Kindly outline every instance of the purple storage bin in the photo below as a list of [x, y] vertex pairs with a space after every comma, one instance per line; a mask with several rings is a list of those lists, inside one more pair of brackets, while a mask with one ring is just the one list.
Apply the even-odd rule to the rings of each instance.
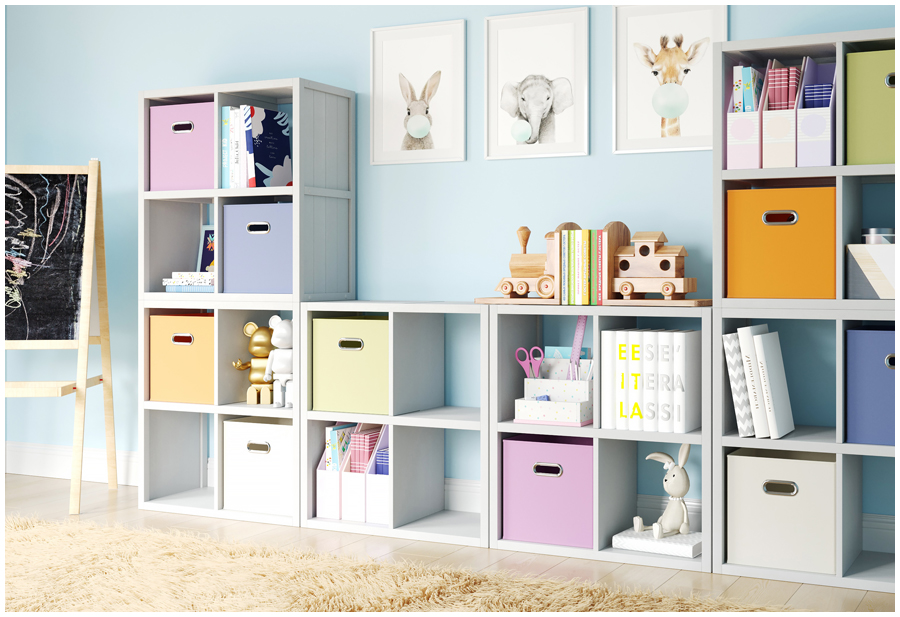
[[221, 246], [223, 282], [223, 292], [228, 293], [255, 293], [292, 294], [292, 203], [279, 203], [274, 204], [226, 204], [224, 208], [222, 242]]
[[895, 371], [893, 367], [895, 330], [884, 331], [868, 330], [847, 330], [846, 359], [847, 443], [856, 443], [894, 446], [895, 418], [894, 414], [895, 388]]
[[585, 438], [524, 435], [503, 440], [503, 526], [502, 535], [503, 539], [588, 548], [593, 548], [593, 448], [591, 439]]
[[150, 107], [149, 180], [149, 191], [167, 190], [214, 189], [214, 169], [218, 161], [214, 133], [215, 114], [213, 102]]

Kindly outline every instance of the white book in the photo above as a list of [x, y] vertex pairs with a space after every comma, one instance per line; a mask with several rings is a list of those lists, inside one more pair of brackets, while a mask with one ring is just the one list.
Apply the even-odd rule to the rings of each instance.
[[583, 267], [583, 259], [582, 230], [573, 230], [573, 234], [575, 247], [575, 300], [574, 305], [583, 305], [582, 296], [582, 279], [581, 275]]
[[658, 432], [674, 432], [674, 423], [673, 412], [674, 396], [672, 385], [674, 373], [673, 350], [673, 331], [660, 331], [658, 335], [657, 374], [656, 385], [657, 389], [658, 427]]
[[753, 336], [753, 340], [757, 357], [761, 387], [761, 393], [766, 413], [770, 435], [772, 439], [778, 439], [795, 430], [779, 337], [777, 332]]
[[643, 405], [642, 394], [643, 386], [641, 353], [644, 332], [640, 330], [631, 330], [628, 336], [628, 348], [627, 352], [628, 360], [627, 367], [628, 373], [627, 377], [628, 401], [628, 430], [635, 431], [643, 431]]
[[629, 399], [627, 387], [628, 383], [628, 348], [629, 330], [620, 330], [615, 332], [615, 378], [616, 382], [615, 397], [615, 408], [616, 412], [615, 429], [620, 430], [628, 430], [628, 424]]
[[642, 339], [642, 384], [643, 388], [642, 395], [643, 404], [642, 409], [643, 415], [642, 430], [656, 432], [658, 428], [657, 374], [658, 366], [658, 341], [659, 331], [644, 331]]
[[238, 106], [231, 106], [229, 110], [229, 179], [231, 188], [243, 188], [240, 184], [240, 144], [237, 137], [240, 133], [239, 127], [241, 126], [240, 110]]
[[674, 361], [673, 394], [674, 401], [673, 408], [674, 422], [673, 433], [688, 433], [701, 427], [701, 331], [675, 331], [673, 335], [673, 357]]
[[763, 401], [760, 395], [761, 393], [758, 372], [758, 365], [753, 336], [768, 333], [768, 324], [761, 324], [737, 329], [743, 362], [754, 429], [756, 438], [768, 438], [770, 434]]
[[568, 232], [564, 229], [560, 234], [561, 253], [560, 262], [560, 274], [561, 282], [560, 286], [561, 300], [561, 305], [568, 305]]
[[743, 76], [742, 66], [735, 66], [733, 69], [733, 112], [743, 112], [743, 83], [742, 74]]
[[723, 334], [723, 349], [731, 387], [733, 404], [739, 437], [754, 437], [754, 431], [745, 374], [741, 355], [739, 338], [736, 333]]
[[238, 110], [239, 119], [237, 139], [239, 151], [239, 183], [240, 188], [248, 188], [247, 157], [247, 152], [244, 125], [244, 112], [246, 106], [242, 105]]
[[601, 332], [601, 349], [599, 359], [600, 363], [601, 403], [601, 420], [600, 429], [616, 429], [616, 331], [606, 330]]

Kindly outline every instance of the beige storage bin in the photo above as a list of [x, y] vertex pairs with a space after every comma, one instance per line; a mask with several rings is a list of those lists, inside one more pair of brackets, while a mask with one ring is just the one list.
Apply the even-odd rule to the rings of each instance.
[[836, 471], [835, 454], [738, 449], [727, 455], [727, 526], [726, 562], [734, 564], [829, 574], [836, 573]]
[[313, 408], [318, 411], [348, 412], [387, 415], [389, 403], [389, 320], [385, 318], [318, 318], [313, 320], [313, 363], [312, 368]]

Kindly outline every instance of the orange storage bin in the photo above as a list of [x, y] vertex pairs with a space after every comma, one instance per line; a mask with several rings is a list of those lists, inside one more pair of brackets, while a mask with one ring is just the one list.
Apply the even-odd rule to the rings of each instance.
[[150, 401], [210, 404], [214, 404], [214, 321], [212, 313], [189, 315], [151, 315], [150, 320]]
[[832, 299], [836, 298], [835, 205], [835, 188], [831, 187], [813, 188], [739, 190], [728, 190], [726, 208], [726, 298], [773, 298]]

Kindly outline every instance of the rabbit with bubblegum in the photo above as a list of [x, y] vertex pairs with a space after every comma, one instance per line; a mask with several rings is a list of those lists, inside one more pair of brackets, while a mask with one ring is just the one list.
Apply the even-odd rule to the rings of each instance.
[[418, 100], [411, 83], [403, 74], [399, 74], [400, 88], [405, 101], [407, 114], [403, 119], [404, 127], [407, 131], [404, 135], [401, 145], [402, 151], [434, 149], [434, 143], [430, 131], [433, 120], [430, 110], [430, 103], [437, 92], [441, 77], [441, 71], [436, 71], [427, 81]]
[[664, 482], [664, 490], [670, 495], [668, 504], [661, 517], [651, 526], [645, 526], [640, 516], [634, 516], [634, 530], [640, 532], [652, 529], [654, 538], [658, 539], [677, 534], [690, 534], [690, 528], [688, 511], [683, 498], [689, 492], [690, 484], [688, 475], [684, 467], [688, 459], [691, 444], [682, 444], [679, 450], [677, 465], [669, 454], [661, 452], [655, 452], [648, 455], [645, 460], [655, 460], [663, 463], [665, 471]]

